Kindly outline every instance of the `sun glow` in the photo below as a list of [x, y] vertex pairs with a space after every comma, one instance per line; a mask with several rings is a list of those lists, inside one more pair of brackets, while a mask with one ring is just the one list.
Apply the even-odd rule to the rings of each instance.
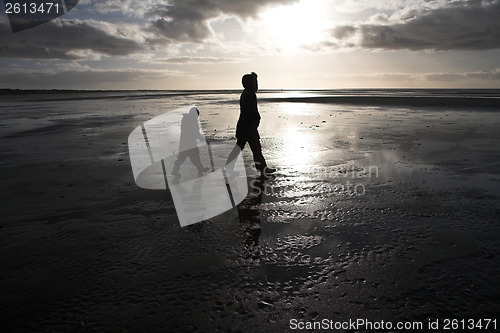
[[325, 35], [328, 28], [328, 21], [324, 15], [327, 1], [319, 0], [314, 2], [314, 6], [310, 1], [301, 1], [293, 5], [274, 7], [261, 14], [260, 17], [266, 30], [262, 32], [271, 44], [278, 49], [282, 51], [294, 51], [310, 44], [324, 40]]

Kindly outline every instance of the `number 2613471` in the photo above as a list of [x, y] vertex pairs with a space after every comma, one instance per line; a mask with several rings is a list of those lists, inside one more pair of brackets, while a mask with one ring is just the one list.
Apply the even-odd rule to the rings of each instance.
[[37, 3], [33, 2], [29, 3], [23, 2], [5, 2], [5, 13], [8, 14], [48, 14], [59, 13], [63, 11], [63, 10], [58, 2], [53, 2]]

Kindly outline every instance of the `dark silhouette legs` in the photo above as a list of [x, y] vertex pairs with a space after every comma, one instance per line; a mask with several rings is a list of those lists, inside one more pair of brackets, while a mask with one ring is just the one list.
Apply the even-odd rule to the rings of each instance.
[[181, 151], [178, 155], [177, 159], [174, 163], [174, 166], [172, 172], [173, 175], [178, 176], [180, 175], [179, 172], [181, 164], [189, 157], [192, 163], [197, 167], [200, 176], [203, 172], [208, 171], [208, 168], [204, 167], [203, 166], [200, 159], [200, 153], [198, 148], [193, 148], [185, 151]]
[[255, 167], [261, 172], [265, 169], [267, 165], [264, 157], [262, 153], [262, 149], [259, 138], [245, 139], [237, 139], [237, 143], [229, 155], [227, 159], [226, 164], [232, 169], [233, 165], [231, 165], [236, 159], [238, 155], [244, 148], [247, 142], [248, 142], [253, 154], [253, 158], [255, 163]]

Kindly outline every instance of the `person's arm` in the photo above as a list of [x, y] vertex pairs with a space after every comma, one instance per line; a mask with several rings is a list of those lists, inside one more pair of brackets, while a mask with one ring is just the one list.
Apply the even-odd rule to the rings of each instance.
[[258, 111], [257, 101], [257, 98], [255, 93], [253, 93], [251, 99], [252, 121], [254, 125], [256, 129], [257, 128], [259, 127], [261, 117]]
[[194, 134], [195, 132], [196, 138], [197, 140], [204, 141], [205, 139], [202, 133], [202, 130], [199, 123], [198, 119], [197, 119], [193, 122], [193, 126], [196, 126], [193, 129]]
[[198, 133], [197, 139], [201, 141], [205, 141], [205, 139], [202, 133], [200, 128], [199, 128], [197, 133]]
[[[198, 119], [192, 117], [189, 119], [189, 123], [186, 123], [184, 127], [182, 128], [185, 128], [186, 135], [187, 134], [191, 136], [191, 140], [193, 140], [193, 136], [195, 141], [196, 140], [204, 141], [205, 139], [202, 134]], [[185, 120], [183, 118], [183, 125]]]
[[259, 126], [260, 120], [260, 115], [258, 111], [256, 93], [245, 93], [242, 97], [241, 102], [242, 114], [247, 123], [248, 129], [255, 129]]

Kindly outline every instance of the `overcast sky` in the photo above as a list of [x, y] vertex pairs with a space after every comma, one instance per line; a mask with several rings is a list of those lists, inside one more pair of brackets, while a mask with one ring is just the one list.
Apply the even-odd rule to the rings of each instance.
[[31, 29], [13, 34], [2, 2], [0, 21], [0, 88], [129, 89], [239, 89], [242, 74], [253, 71], [258, 72], [260, 88], [428, 88], [500, 88], [500, 0], [413, 1], [405, 0], [250, 0], [80, 0], [76, 7], [60, 18]]

